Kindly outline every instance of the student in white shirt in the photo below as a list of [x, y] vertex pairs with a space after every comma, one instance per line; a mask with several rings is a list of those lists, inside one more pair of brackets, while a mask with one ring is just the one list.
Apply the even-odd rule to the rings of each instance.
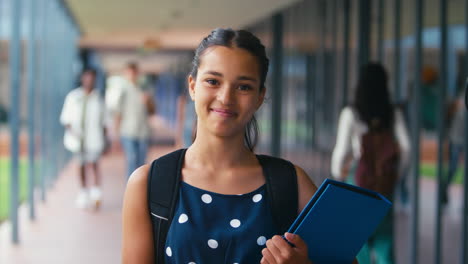
[[[79, 163], [80, 179], [81, 190], [78, 195], [76, 201], [77, 208], [85, 208], [92, 204], [97, 207], [101, 201], [100, 174], [98, 167], [98, 161], [102, 154], [106, 146], [106, 138], [107, 134], [106, 127], [106, 109], [104, 101], [99, 92], [94, 89], [96, 74], [95, 69], [85, 69], [81, 76], [82, 86], [73, 90], [66, 96], [60, 118], [61, 124], [65, 126], [64, 142], [65, 148], [74, 154]], [[87, 167], [90, 167], [94, 173], [94, 184], [88, 190]]]
[[126, 156], [127, 170], [126, 176], [129, 177], [133, 171], [145, 163], [147, 152], [150, 133], [149, 120], [149, 116], [155, 113], [155, 105], [152, 96], [147, 92], [142, 89], [138, 83], [139, 69], [136, 63], [131, 62], [126, 65], [125, 76], [126, 82], [121, 91], [116, 109], [116, 123], [118, 132], [121, 138], [121, 142]]
[[[340, 115], [338, 127], [336, 144], [332, 154], [331, 167], [332, 177], [353, 183], [354, 179], [354, 169], [361, 156], [361, 138], [368, 130], [371, 123], [379, 122], [380, 127], [392, 130], [395, 138], [398, 143], [400, 152], [399, 173], [400, 177], [408, 165], [409, 161], [410, 141], [402, 112], [391, 104], [388, 88], [388, 78], [385, 69], [379, 63], [370, 63], [362, 67], [356, 91], [354, 104], [343, 109]], [[393, 223], [392, 214], [389, 214], [378, 229], [368, 245], [370, 249], [375, 251], [377, 263], [394, 263], [393, 248]], [[365, 246], [358, 256], [358, 260], [360, 264], [370, 263], [368, 252]], [[347, 165], [347, 161], [350, 156], [351, 160], [351, 165]]]

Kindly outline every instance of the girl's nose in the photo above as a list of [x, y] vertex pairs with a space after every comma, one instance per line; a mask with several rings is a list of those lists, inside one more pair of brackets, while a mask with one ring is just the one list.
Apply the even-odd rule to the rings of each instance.
[[218, 90], [217, 99], [219, 101], [224, 105], [229, 105], [233, 103], [235, 97], [234, 94], [235, 90], [229, 85], [225, 85]]

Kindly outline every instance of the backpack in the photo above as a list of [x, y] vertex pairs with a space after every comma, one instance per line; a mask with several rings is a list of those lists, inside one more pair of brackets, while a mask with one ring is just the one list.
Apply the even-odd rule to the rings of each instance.
[[368, 131], [361, 137], [361, 157], [358, 163], [355, 176], [356, 184], [361, 187], [375, 191], [382, 194], [387, 197], [392, 197], [393, 192], [398, 178], [398, 173], [400, 154], [399, 145], [394, 136], [392, 130], [388, 129], [378, 129], [374, 127], [370, 127]]
[[[181, 171], [185, 155], [187, 149], [181, 149], [154, 160], [151, 165], [148, 177], [148, 203], [153, 232], [155, 259], [156, 263], [160, 264], [164, 264], [164, 249], [168, 231], [174, 216], [175, 208], [177, 204], [181, 175]], [[298, 191], [296, 170], [293, 164], [288, 161], [281, 159], [263, 155], [256, 155], [262, 167], [266, 180], [266, 188], [268, 200], [271, 207], [274, 222], [281, 234], [287, 231], [297, 216], [298, 210]]]

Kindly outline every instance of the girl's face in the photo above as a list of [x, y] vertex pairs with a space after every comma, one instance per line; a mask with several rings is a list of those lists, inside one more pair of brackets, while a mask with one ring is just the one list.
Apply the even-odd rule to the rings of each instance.
[[199, 128], [205, 129], [214, 134], [221, 137], [227, 137], [241, 134], [243, 136], [244, 130], [246, 125], [263, 102], [265, 90], [260, 91], [260, 78], [259, 65], [256, 58], [246, 50], [238, 48], [233, 48], [221, 46], [214, 46], [207, 49], [201, 57], [201, 61], [198, 70], [196, 79], [191, 76], [189, 78], [189, 89], [191, 98], [195, 101], [195, 107], [198, 118]]

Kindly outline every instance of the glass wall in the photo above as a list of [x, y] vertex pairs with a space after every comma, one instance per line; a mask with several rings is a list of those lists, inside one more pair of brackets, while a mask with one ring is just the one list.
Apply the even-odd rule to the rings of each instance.
[[63, 129], [58, 121], [64, 97], [74, 86], [81, 67], [78, 55], [78, 39], [81, 33], [63, 1], [49, 0], [1, 0], [0, 5], [0, 223], [9, 217], [13, 227], [12, 242], [18, 242], [18, 202], [28, 201], [30, 218], [35, 219], [34, 205], [37, 199], [46, 200], [46, 187], [51, 186], [59, 171], [64, 165], [68, 157], [62, 146], [62, 141], [57, 139], [62, 138]]
[[[420, 160], [413, 160], [396, 192], [396, 207], [423, 208], [416, 219], [417, 226], [410, 226], [410, 220], [398, 220], [398, 230], [416, 229], [423, 232], [408, 232], [396, 238], [398, 263], [409, 263], [419, 257], [419, 262], [424, 263], [437, 259], [443, 263], [456, 263], [461, 255], [460, 243], [451, 251], [441, 244], [453, 240], [462, 241], [460, 234], [456, 235], [454, 230], [462, 230], [461, 198], [463, 170], [457, 170], [448, 191], [445, 208], [458, 208], [458, 213], [451, 214], [441, 210], [444, 201], [443, 192], [450, 162], [463, 168], [460, 155], [454, 157], [449, 146], [456, 106], [466, 77], [466, 51], [465, 2], [428, 0], [424, 1], [380, 0], [375, 1], [359, 0], [303, 0], [282, 10], [278, 13], [282, 18], [282, 44], [280, 49], [274, 51], [271, 41], [276, 33], [271, 18], [260, 21], [250, 28], [266, 43], [272, 58], [275, 52], [282, 54], [281, 79], [281, 115], [277, 117], [271, 114], [272, 106], [268, 100], [258, 116], [261, 126], [261, 140], [260, 151], [268, 153], [275, 140], [280, 140], [280, 155], [303, 167], [318, 185], [325, 178], [330, 177], [330, 157], [335, 144], [338, 119], [343, 107], [353, 103], [360, 65], [358, 56], [360, 52], [368, 53], [369, 61], [381, 62], [389, 74], [389, 86], [394, 104], [402, 110], [409, 131], [413, 131], [411, 141], [417, 141], [420, 151]], [[423, 43], [421, 73], [416, 66], [416, 35], [416, 19], [419, 8], [423, 15], [421, 35]], [[442, 38], [441, 17], [442, 4], [447, 4], [447, 38]], [[272, 138], [272, 123], [276, 117], [281, 124], [281, 135], [279, 139]], [[414, 104], [420, 93], [420, 127], [416, 124]], [[434, 252], [443, 251], [439, 256], [427, 254], [414, 250], [419, 245]], [[411, 196], [420, 193], [426, 200], [418, 202], [418, 207], [413, 207]], [[369, 25], [369, 43], [368, 48], [360, 39]], [[441, 242], [436, 244], [439, 225], [443, 226]], [[362, 18], [366, 13], [362, 6], [371, 10], [367, 21], [363, 22]], [[445, 79], [441, 80], [442, 68], [446, 71]], [[414, 185], [419, 191], [415, 194], [411, 193]], [[270, 73], [267, 89], [272, 85]], [[416, 85], [416, 79], [421, 82], [421, 87]], [[427, 219], [436, 220], [428, 225]], [[445, 40], [445, 56], [442, 44]], [[420, 1], [424, 7], [417, 6]]]

